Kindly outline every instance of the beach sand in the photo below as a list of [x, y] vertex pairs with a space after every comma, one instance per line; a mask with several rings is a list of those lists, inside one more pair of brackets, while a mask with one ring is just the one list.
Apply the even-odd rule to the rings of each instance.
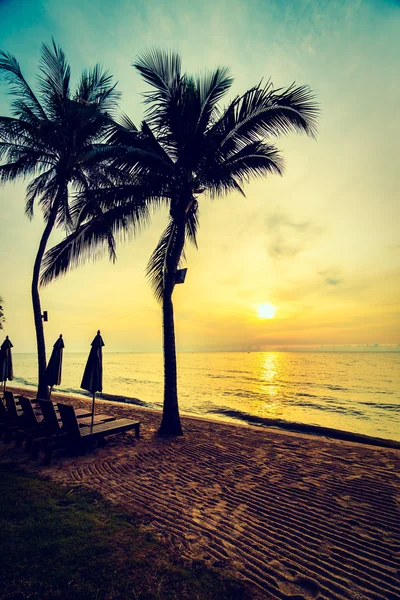
[[[161, 439], [156, 436], [161, 413], [128, 405], [97, 401], [97, 411], [142, 420], [141, 439], [135, 440], [133, 433], [122, 434], [109, 439], [108, 445], [80, 457], [72, 457], [57, 451], [49, 468], [31, 461], [22, 451], [0, 442], [0, 461], [11, 461], [69, 487], [83, 486], [100, 491], [108, 500], [136, 515], [162, 539], [172, 544], [184, 558], [204, 560], [208, 564], [230, 570], [236, 577], [246, 579], [257, 598], [298, 600], [311, 599], [400, 600], [400, 450], [383, 448], [297, 433], [183, 417], [184, 437]], [[90, 400], [70, 399], [76, 407], [87, 407]]]

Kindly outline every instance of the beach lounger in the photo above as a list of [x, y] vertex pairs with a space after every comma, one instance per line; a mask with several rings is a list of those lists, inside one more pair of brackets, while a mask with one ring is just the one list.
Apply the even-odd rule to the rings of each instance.
[[71, 439], [77, 442], [90, 442], [96, 439], [102, 438], [113, 433], [117, 433], [134, 429], [137, 439], [140, 435], [140, 422], [135, 422], [125, 418], [117, 419], [113, 421], [80, 427], [73, 406], [63, 404], [59, 403], [58, 406], [63, 424], [66, 431]]
[[18, 407], [13, 393], [9, 391], [5, 391], [4, 394], [7, 412], [7, 419], [15, 421], [22, 416], [22, 411]]
[[96, 441], [102, 443], [106, 436], [135, 429], [135, 437], [139, 437], [140, 433], [140, 422], [136, 422], [126, 419], [116, 419], [99, 422], [95, 422], [101, 415], [96, 415], [94, 425], [83, 425], [78, 420], [73, 406], [63, 404], [59, 403], [58, 406], [62, 422], [62, 427], [58, 439], [52, 439], [49, 444], [46, 440], [35, 440], [33, 444], [32, 451], [33, 456], [36, 457], [40, 448], [44, 449], [45, 453], [45, 459], [44, 464], [50, 464], [53, 449], [61, 446], [77, 453], [85, 452], [89, 445]]
[[[37, 458], [40, 447], [46, 451], [46, 447], [50, 442], [53, 447], [65, 445], [66, 433], [60, 415], [53, 402], [48, 400], [39, 400], [39, 405], [46, 425], [47, 435], [36, 440], [32, 446], [32, 458]], [[91, 412], [86, 409], [75, 409], [75, 414], [78, 420], [79, 427], [91, 425]], [[99, 414], [94, 416], [94, 423], [98, 424], [115, 420], [115, 417], [105, 414]]]
[[22, 428], [17, 430], [15, 445], [16, 448], [21, 447], [24, 439], [26, 440], [25, 449], [27, 451], [31, 449], [33, 439], [36, 437], [40, 437], [47, 433], [46, 424], [40, 411], [35, 410], [35, 405], [32, 404], [31, 400], [23, 396], [19, 396], [19, 401], [23, 414], [24, 419]]
[[[54, 403], [48, 400], [39, 400], [39, 405], [47, 425], [53, 433], [59, 433], [62, 428], [62, 423], [59, 412], [55, 407]], [[79, 426], [86, 426], [91, 424], [92, 416], [92, 412], [85, 409], [73, 409], [77, 418]], [[115, 420], [115, 416], [104, 414], [98, 414], [94, 416], [94, 424], [111, 421]]]
[[0, 400], [0, 434], [4, 431], [6, 424], [7, 416], [7, 412], [2, 400]]
[[7, 412], [2, 400], [0, 402], [0, 421], [4, 421], [6, 419], [7, 413]]
[[6, 406], [5, 425], [4, 429], [5, 429], [4, 442], [10, 442], [12, 438], [13, 433], [17, 432], [17, 429], [23, 427], [25, 423], [23, 413], [19, 405], [17, 406], [16, 400], [14, 397], [13, 393], [9, 391], [5, 391], [4, 395]]

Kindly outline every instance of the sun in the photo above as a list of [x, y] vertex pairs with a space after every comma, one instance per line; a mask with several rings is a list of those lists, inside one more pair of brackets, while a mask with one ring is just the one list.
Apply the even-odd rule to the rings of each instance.
[[259, 318], [264, 319], [270, 319], [274, 318], [276, 311], [276, 307], [271, 304], [267, 303], [263, 303], [263, 304], [258, 305], [257, 309], [258, 315]]

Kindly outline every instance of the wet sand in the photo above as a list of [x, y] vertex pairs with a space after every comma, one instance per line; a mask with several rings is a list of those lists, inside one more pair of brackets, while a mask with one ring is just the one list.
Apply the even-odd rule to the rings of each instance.
[[[142, 420], [141, 439], [135, 440], [133, 432], [111, 437], [107, 445], [80, 457], [67, 456], [63, 451], [56, 452], [50, 467], [33, 462], [22, 451], [0, 442], [0, 461], [13, 461], [69, 487], [83, 486], [100, 491], [107, 499], [126, 510], [140, 516], [159, 537], [172, 544], [186, 559], [199, 559], [217, 567], [226, 568], [253, 586], [258, 598], [299, 600], [320, 598], [328, 599], [381, 600], [400, 599], [400, 450], [298, 433], [222, 423], [199, 418], [183, 417], [184, 437], [160, 440], [156, 435], [161, 413], [129, 405], [97, 401], [97, 411]], [[76, 407], [89, 407], [90, 400], [70, 399]]]

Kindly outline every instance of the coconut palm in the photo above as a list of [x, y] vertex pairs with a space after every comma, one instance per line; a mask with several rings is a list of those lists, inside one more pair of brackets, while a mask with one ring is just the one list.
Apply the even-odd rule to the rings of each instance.
[[177, 54], [151, 50], [139, 57], [133, 65], [152, 89], [144, 95], [147, 106], [146, 116], [139, 132], [126, 117], [113, 133], [111, 141], [120, 147], [118, 166], [135, 177], [135, 183], [93, 192], [92, 203], [98, 204], [101, 217], [82, 211], [79, 229], [47, 255], [43, 281], [48, 282], [82, 260], [83, 253], [89, 256], [94, 242], [101, 240], [97, 232], [113, 222], [116, 230], [124, 230], [148, 218], [151, 206], [165, 203], [169, 211], [168, 223], [148, 263], [147, 274], [157, 300], [162, 304], [164, 365], [164, 400], [162, 421], [159, 434], [182, 434], [178, 404], [176, 352], [172, 295], [176, 282], [176, 273], [184, 257], [184, 250], [187, 240], [195, 245], [199, 221], [199, 201], [202, 196], [215, 197], [234, 191], [244, 195], [243, 186], [252, 179], [275, 173], [282, 174], [283, 166], [282, 158], [273, 142], [278, 135], [296, 131], [315, 136], [318, 110], [309, 87], [292, 85], [286, 89], [274, 89], [271, 82], [258, 84], [223, 108], [218, 105], [230, 88], [233, 80], [227, 68], [219, 68], [201, 77], [193, 77], [181, 72], [181, 58]]
[[1, 184], [22, 179], [30, 180], [26, 190], [26, 214], [32, 219], [35, 203], [39, 204], [43, 212], [45, 224], [34, 263], [31, 291], [37, 343], [38, 361], [39, 395], [45, 396], [47, 391], [43, 379], [46, 363], [45, 343], [38, 286], [42, 260], [49, 237], [55, 226], [62, 226], [68, 230], [73, 224], [69, 201], [71, 187], [83, 191], [95, 182], [97, 186], [106, 181], [110, 185], [105, 167], [100, 164], [102, 148], [101, 144], [109, 126], [109, 113], [114, 110], [119, 96], [112, 81], [112, 76], [97, 65], [91, 70], [83, 72], [76, 88], [72, 91], [70, 81], [70, 69], [63, 51], [53, 40], [51, 45], [42, 44], [38, 81], [38, 94], [34, 92], [25, 79], [15, 57], [7, 52], [0, 51], [0, 78], [5, 82], [12, 97], [11, 116], [0, 117], [0, 176]]

